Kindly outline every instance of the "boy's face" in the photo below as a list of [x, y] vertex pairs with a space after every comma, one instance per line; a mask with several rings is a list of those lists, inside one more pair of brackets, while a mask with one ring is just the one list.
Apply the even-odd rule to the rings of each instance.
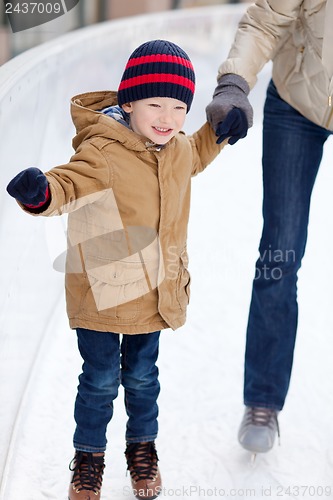
[[173, 98], [165, 97], [156, 97], [135, 101], [122, 106], [125, 112], [130, 113], [130, 122], [132, 130], [138, 134], [146, 137], [151, 141], [158, 144], [165, 144], [181, 130], [185, 120], [187, 109], [187, 105], [183, 102]]

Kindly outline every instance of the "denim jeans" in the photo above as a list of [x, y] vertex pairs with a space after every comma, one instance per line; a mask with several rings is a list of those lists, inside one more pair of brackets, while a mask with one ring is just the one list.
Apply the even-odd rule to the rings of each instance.
[[297, 274], [305, 251], [311, 194], [322, 157], [324, 144], [331, 132], [311, 122], [279, 97], [274, 83], [271, 81], [268, 87], [264, 111], [263, 138], [263, 216], [264, 222], [253, 284], [247, 331], [245, 362], [244, 403], [248, 406], [260, 406], [282, 410], [289, 386], [292, 367], [298, 316], [297, 293]]
[[132, 335], [121, 335], [110, 332], [101, 332], [77, 328], [78, 348], [84, 361], [79, 381], [74, 413], [76, 427], [73, 440], [75, 449], [88, 452], [105, 452], [107, 442], [106, 433], [108, 424], [113, 416], [113, 401], [117, 397], [119, 385], [123, 384], [125, 397], [125, 406], [128, 418], [126, 429], [126, 442], [152, 441], [157, 437], [158, 427], [157, 417], [158, 413], [157, 399], [159, 394], [158, 370], [156, 363], [158, 357], [159, 341], [160, 332]]

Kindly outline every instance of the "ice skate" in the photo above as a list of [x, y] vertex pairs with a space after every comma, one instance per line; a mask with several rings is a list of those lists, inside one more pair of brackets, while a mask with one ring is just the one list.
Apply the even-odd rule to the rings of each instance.
[[278, 412], [272, 409], [259, 407], [246, 407], [245, 411], [238, 434], [238, 440], [242, 447], [252, 453], [251, 463], [255, 463], [256, 453], [265, 453], [271, 450], [274, 444], [276, 435], [280, 436], [278, 420], [277, 418]]

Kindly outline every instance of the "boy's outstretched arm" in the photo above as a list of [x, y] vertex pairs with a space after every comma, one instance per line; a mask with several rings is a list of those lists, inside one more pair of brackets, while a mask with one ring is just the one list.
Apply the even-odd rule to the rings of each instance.
[[10, 181], [7, 187], [7, 192], [14, 198], [29, 209], [40, 209], [50, 201], [50, 196], [49, 185], [46, 177], [40, 169], [33, 167], [29, 167], [18, 174]]
[[79, 146], [68, 163], [56, 166], [44, 173], [37, 168], [31, 167], [17, 174], [7, 186], [8, 193], [15, 198], [23, 210], [33, 215], [52, 216], [71, 212], [82, 206], [91, 202], [91, 195], [95, 200], [104, 194], [105, 190], [112, 187], [112, 169], [105, 154], [89, 141]]

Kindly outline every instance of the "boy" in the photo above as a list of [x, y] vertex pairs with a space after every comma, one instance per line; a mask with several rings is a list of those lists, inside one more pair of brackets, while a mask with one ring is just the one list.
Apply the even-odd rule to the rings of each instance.
[[84, 362], [75, 404], [76, 429], [74, 435], [75, 456], [70, 467], [73, 473], [68, 496], [69, 500], [100, 498], [106, 445], [106, 430], [113, 413], [113, 404], [120, 382], [125, 389], [125, 404], [128, 417], [125, 454], [134, 492], [138, 499], [153, 499], [161, 492], [161, 480], [154, 441], [157, 436], [157, 398], [159, 393], [158, 370], [156, 366], [160, 330], [169, 327], [175, 329], [184, 324], [189, 295], [189, 274], [187, 268], [186, 237], [189, 213], [191, 177], [204, 169], [216, 156], [223, 146], [216, 143], [216, 136], [208, 123], [189, 138], [181, 130], [193, 99], [195, 80], [193, 66], [187, 54], [178, 46], [168, 41], [154, 40], [142, 44], [130, 56], [117, 92], [98, 92], [82, 94], [71, 99], [71, 113], [77, 132], [72, 144], [76, 152], [68, 164], [59, 166], [44, 174], [36, 168], [29, 168], [19, 173], [6, 188], [26, 212], [47, 216], [68, 213], [68, 248], [66, 266], [66, 300], [70, 325], [77, 333], [79, 350]]

